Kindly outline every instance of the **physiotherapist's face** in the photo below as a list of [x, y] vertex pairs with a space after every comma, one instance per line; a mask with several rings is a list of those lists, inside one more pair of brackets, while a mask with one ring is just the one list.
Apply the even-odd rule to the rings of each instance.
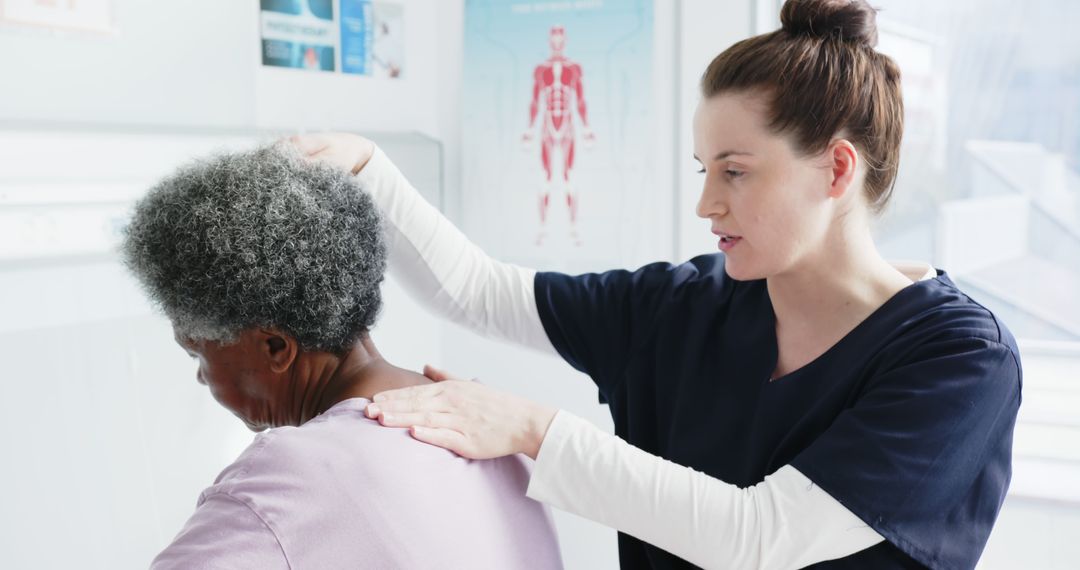
[[768, 119], [763, 96], [751, 93], [719, 95], [703, 100], [697, 108], [694, 119], [694, 154], [702, 166], [703, 189], [696, 211], [698, 216], [710, 220], [712, 232], [717, 233], [718, 246], [726, 255], [726, 270], [732, 278], [740, 280], [767, 278], [782, 274], [810, 261], [821, 248], [831, 220], [832, 211], [828, 203], [828, 191], [831, 171], [821, 157], [800, 157], [786, 137], [772, 133], [768, 128]]
[[215, 400], [243, 421], [251, 431], [261, 431], [273, 425], [270, 421], [274, 399], [272, 391], [273, 377], [259, 357], [258, 347], [253, 347], [250, 336], [242, 335], [237, 342], [228, 344], [212, 341], [186, 339], [177, 334], [175, 340], [197, 363], [196, 379], [199, 383], [207, 386]]

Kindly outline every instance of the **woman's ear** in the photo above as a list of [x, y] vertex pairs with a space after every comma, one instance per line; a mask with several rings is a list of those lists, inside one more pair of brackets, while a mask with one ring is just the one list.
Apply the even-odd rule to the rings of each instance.
[[845, 139], [837, 139], [831, 142], [826, 153], [830, 161], [831, 175], [831, 180], [828, 194], [830, 198], [842, 198], [855, 181], [859, 162], [859, 155], [852, 143]]
[[281, 373], [289, 369], [297, 357], [299, 350], [298, 342], [291, 336], [273, 329], [260, 328], [257, 332], [257, 337], [259, 349], [262, 356], [267, 359], [270, 369], [276, 373]]

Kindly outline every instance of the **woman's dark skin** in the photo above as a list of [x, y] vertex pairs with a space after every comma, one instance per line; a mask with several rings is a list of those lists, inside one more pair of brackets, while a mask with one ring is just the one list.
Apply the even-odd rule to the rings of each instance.
[[253, 431], [282, 426], [299, 426], [344, 400], [358, 397], [371, 399], [374, 394], [386, 390], [432, 383], [422, 375], [393, 366], [383, 359], [366, 332], [341, 354], [318, 351], [304, 351], [289, 334], [266, 328], [252, 328], [241, 331], [236, 342], [226, 344], [214, 341], [201, 341], [176, 337], [177, 342], [198, 362], [197, 380], [208, 387], [216, 400], [239, 418]]

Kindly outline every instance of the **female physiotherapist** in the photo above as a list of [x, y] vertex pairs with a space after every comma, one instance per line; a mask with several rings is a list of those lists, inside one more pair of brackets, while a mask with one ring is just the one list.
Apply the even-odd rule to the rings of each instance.
[[710, 220], [721, 251], [677, 265], [655, 263], [637, 270], [575, 276], [536, 272], [491, 260], [426, 203], [384, 155], [358, 136], [317, 134], [294, 141], [307, 154], [352, 168], [384, 212], [392, 245], [391, 268], [411, 291], [447, 317], [487, 334], [560, 355], [595, 381], [615, 420], [616, 438], [573, 416], [468, 382], [448, 381], [376, 396], [367, 413], [390, 426], [413, 426], [414, 437], [476, 459], [523, 452], [537, 459], [528, 496], [616, 528], [622, 568], [731, 568], [973, 568], [980, 555], [1010, 483], [1012, 433], [1020, 400], [1021, 374], [1015, 341], [994, 315], [961, 292], [945, 273], [928, 267], [898, 267], [883, 260], [871, 240], [870, 219], [887, 203], [896, 174], [903, 122], [899, 70], [889, 58], [876, 52], [875, 12], [862, 0], [788, 0], [782, 11], [783, 29], [737, 43], [713, 60], [702, 79], [703, 98], [694, 118], [694, 147], [705, 185], [696, 213]]

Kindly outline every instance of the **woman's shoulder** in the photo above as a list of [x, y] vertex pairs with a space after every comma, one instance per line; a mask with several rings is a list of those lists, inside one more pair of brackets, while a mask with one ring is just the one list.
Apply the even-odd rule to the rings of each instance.
[[876, 333], [882, 338], [875, 360], [886, 369], [921, 369], [923, 365], [933, 365], [935, 370], [946, 370], [951, 366], [961, 368], [969, 367], [996, 368], [994, 373], [983, 376], [998, 378], [1019, 384], [1021, 377], [1020, 354], [1015, 338], [1004, 322], [991, 310], [963, 290], [944, 271], [938, 270], [935, 277], [912, 285], [892, 300], [883, 318], [878, 320]]
[[672, 297], [691, 298], [704, 295], [712, 299], [720, 299], [725, 294], [733, 294], [738, 291], [764, 290], [765, 280], [741, 281], [733, 279], [726, 272], [724, 255], [720, 253], [698, 255], [681, 263], [661, 262], [650, 263], [627, 275], [642, 288], [668, 292]]
[[369, 401], [363, 398], [352, 398], [338, 403], [322, 414], [299, 426], [285, 426], [270, 429], [256, 435], [254, 440], [234, 462], [223, 470], [215, 483], [222, 488], [244, 488], [263, 485], [267, 481], [305, 484], [320, 479], [358, 476], [378, 478], [411, 471], [418, 472], [433, 469], [451, 470], [466, 467], [472, 462], [444, 449], [429, 445], [413, 438], [405, 428], [386, 427], [364, 415], [364, 408]]
[[1002, 320], [990, 309], [963, 290], [943, 270], [937, 270], [937, 277], [912, 285], [915, 290], [909, 305], [912, 313], [908, 318], [912, 328], [918, 331], [920, 337], [925, 340], [978, 339], [1008, 347], [1013, 351], [1017, 351], [1015, 338]]
[[724, 254], [717, 253], [699, 255], [683, 262], [659, 261], [648, 263], [633, 269], [618, 269], [573, 275], [559, 272], [541, 271], [536, 274], [536, 282], [540, 289], [554, 288], [618, 293], [626, 291], [642, 294], [667, 292], [684, 294], [707, 293], [714, 296], [717, 291], [764, 287], [764, 280], [736, 281], [726, 274]]

